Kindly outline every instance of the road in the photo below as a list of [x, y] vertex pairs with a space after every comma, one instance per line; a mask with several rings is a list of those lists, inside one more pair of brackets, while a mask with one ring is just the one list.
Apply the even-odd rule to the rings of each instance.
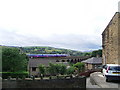
[[105, 77], [101, 74], [103, 73], [97, 72], [96, 73], [92, 73], [90, 77], [90, 79], [94, 80], [97, 85], [101, 88], [120, 88], [120, 81], [116, 81], [106, 82]]
[[92, 85], [90, 81], [90, 80], [89, 76], [86, 80], [86, 86], [87, 90], [91, 89], [92, 88], [101, 88], [97, 85]]
[[103, 83], [107, 83], [105, 84], [111, 87], [109, 88], [120, 88], [120, 81], [114, 81], [106, 82], [106, 78], [102, 75], [98, 75], [101, 76], [103, 79]]

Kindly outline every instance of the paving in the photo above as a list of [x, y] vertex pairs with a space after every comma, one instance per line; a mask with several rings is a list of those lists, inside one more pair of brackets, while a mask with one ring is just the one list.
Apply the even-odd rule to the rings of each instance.
[[90, 83], [90, 79], [89, 76], [86, 80], [86, 86], [87, 90], [93, 88], [101, 88], [97, 85], [92, 85], [91, 81]]
[[92, 73], [90, 76], [90, 81], [93, 85], [97, 85], [101, 88], [118, 88], [119, 90], [120, 86], [120, 82], [119, 81], [117, 82], [107, 82], [106, 83], [105, 78], [101, 72], [94, 72], [96, 73]]

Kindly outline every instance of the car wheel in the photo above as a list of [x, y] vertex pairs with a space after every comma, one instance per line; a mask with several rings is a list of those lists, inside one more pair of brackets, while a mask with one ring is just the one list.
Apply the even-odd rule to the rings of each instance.
[[106, 82], [109, 82], [111, 80], [107, 78], [106, 77]]
[[107, 82], [110, 80], [106, 79], [106, 83]]

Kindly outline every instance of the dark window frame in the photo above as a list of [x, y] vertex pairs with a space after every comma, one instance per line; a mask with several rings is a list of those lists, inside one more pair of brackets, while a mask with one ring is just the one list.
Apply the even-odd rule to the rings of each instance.
[[36, 71], [36, 67], [32, 67], [32, 71]]

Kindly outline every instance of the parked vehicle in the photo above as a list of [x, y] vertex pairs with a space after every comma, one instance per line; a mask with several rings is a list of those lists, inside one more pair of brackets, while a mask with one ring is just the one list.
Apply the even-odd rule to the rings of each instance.
[[120, 65], [116, 64], [107, 64], [103, 66], [103, 71], [102, 69], [103, 74], [106, 78], [106, 82], [107, 82], [111, 80], [120, 80]]

